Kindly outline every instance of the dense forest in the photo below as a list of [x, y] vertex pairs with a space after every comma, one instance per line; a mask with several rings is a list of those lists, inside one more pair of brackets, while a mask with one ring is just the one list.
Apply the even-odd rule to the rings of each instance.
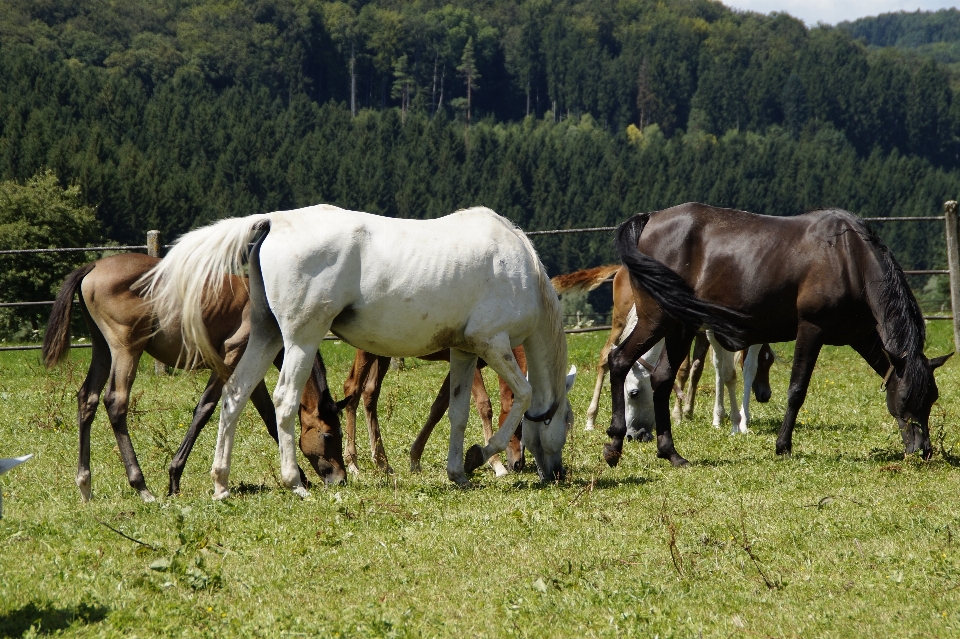
[[897, 12], [840, 23], [837, 27], [848, 32], [855, 38], [873, 48], [896, 47], [910, 54], [930, 57], [937, 61], [946, 65], [950, 70], [956, 86], [956, 78], [960, 73], [960, 11], [954, 8], [929, 12]]
[[[917, 38], [877, 27], [808, 28], [789, 15], [735, 12], [711, 0], [502, 0], [331, 2], [309, 0], [6, 0], [0, 4], [0, 180], [24, 181], [51, 170], [64, 188], [74, 184], [84, 205], [94, 208], [103, 238], [140, 245], [148, 228], [160, 228], [168, 240], [193, 226], [221, 217], [327, 202], [391, 216], [434, 217], [468, 205], [488, 205], [528, 229], [613, 225], [633, 213], [693, 200], [787, 216], [817, 207], [840, 206], [867, 216], [931, 215], [960, 193], [960, 104], [951, 88], [952, 69], [903, 45]], [[544, 261], [553, 274], [613, 260], [606, 234], [537, 238]], [[903, 224], [879, 229], [907, 268], [942, 266], [942, 229], [935, 224]], [[941, 39], [956, 39], [949, 24]]]

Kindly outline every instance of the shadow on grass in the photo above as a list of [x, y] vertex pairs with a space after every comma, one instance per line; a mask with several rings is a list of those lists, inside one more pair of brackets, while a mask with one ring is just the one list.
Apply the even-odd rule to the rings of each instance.
[[254, 484], [242, 482], [235, 487], [231, 489], [231, 494], [232, 493], [238, 496], [255, 495], [262, 493], [271, 492], [273, 489], [262, 484]]
[[20, 637], [32, 628], [36, 635], [50, 635], [74, 626], [95, 624], [104, 620], [110, 611], [107, 607], [97, 604], [82, 603], [71, 607], [58, 607], [48, 603], [39, 604], [32, 602], [20, 608], [0, 615], [0, 638]]

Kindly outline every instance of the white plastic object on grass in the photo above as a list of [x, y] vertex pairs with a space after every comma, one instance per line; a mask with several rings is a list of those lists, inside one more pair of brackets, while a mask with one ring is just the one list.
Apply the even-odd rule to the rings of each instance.
[[[34, 454], [29, 454], [24, 456], [12, 458], [0, 458], [0, 476], [15, 467], [30, 459]], [[2, 518], [2, 489], [0, 489], [0, 518]]]

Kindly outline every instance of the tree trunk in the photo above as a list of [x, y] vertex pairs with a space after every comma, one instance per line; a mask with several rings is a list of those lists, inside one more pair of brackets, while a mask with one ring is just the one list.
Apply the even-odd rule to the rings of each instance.
[[351, 95], [350, 99], [351, 105], [351, 112], [352, 116], [356, 117], [356, 86], [355, 63], [355, 45], [351, 45], [350, 69], [351, 83]]

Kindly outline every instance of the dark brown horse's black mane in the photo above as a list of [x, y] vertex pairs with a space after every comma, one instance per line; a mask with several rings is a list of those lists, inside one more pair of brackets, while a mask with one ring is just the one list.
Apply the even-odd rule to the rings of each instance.
[[882, 315], [877, 319], [883, 329], [881, 333], [886, 351], [904, 361], [904, 371], [898, 371], [904, 381], [906, 402], [908, 406], [916, 405], [926, 395], [929, 375], [924, 364], [925, 324], [921, 309], [907, 282], [905, 274], [889, 249], [872, 229], [861, 218], [851, 215], [862, 238], [874, 247], [881, 262], [883, 273], [879, 294], [880, 308], [874, 310]]

